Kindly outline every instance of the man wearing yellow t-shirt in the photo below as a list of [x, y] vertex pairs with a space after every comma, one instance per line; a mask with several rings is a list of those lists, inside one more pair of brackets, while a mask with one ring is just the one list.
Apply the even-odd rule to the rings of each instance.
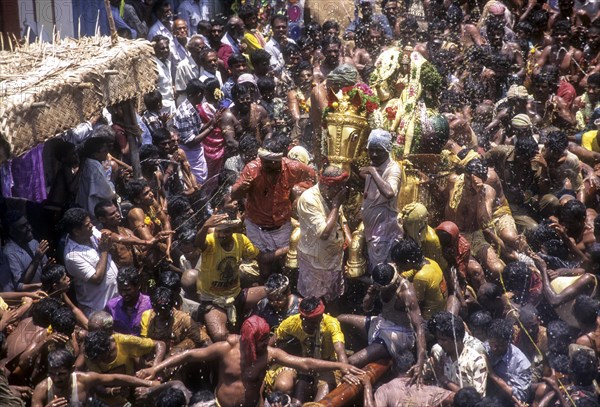
[[[112, 334], [104, 330], [99, 330], [89, 333], [84, 342], [84, 352], [86, 359], [86, 365], [89, 371], [100, 373], [104, 373], [134, 375], [140, 366], [136, 366], [136, 359], [152, 354], [154, 351], [154, 360], [153, 364], [157, 364], [161, 362], [165, 356], [166, 346], [164, 342], [155, 340], [117, 333]], [[104, 397], [106, 401], [110, 400], [111, 404], [128, 401], [119, 394], [115, 394], [113, 389], [109, 389], [108, 394]]]
[[[196, 245], [202, 252], [200, 268], [197, 281], [197, 289], [205, 316], [206, 327], [209, 335], [214, 342], [225, 340], [229, 332], [227, 325], [228, 321], [235, 326], [237, 319], [237, 310], [251, 310], [262, 298], [266, 297], [266, 289], [262, 286], [242, 290], [240, 284], [240, 272], [239, 267], [242, 260], [252, 260], [258, 257], [259, 251], [245, 235], [233, 232], [241, 222], [237, 220], [229, 220], [228, 214], [213, 214], [204, 224], [199, 231], [195, 241]], [[214, 228], [214, 233], [208, 233], [210, 228]]]
[[[322, 300], [315, 297], [309, 297], [302, 300], [299, 307], [300, 313], [287, 318], [280, 324], [270, 342], [271, 345], [281, 345], [294, 340], [300, 343], [301, 350], [301, 356], [331, 361], [336, 361], [347, 363], [344, 335], [337, 319], [324, 313], [325, 308]], [[272, 367], [267, 373], [266, 381], [271, 381], [274, 389], [285, 390], [291, 395], [296, 376], [298, 380], [295, 387], [295, 398], [302, 402], [307, 401], [310, 379], [303, 375], [297, 375], [295, 370], [287, 368]], [[332, 373], [325, 373], [316, 375], [317, 388], [314, 400], [319, 401], [331, 390], [336, 386], [336, 376]], [[357, 378], [345, 376], [345, 380], [352, 382]]]
[[428, 321], [435, 312], [445, 310], [447, 297], [447, 286], [441, 268], [435, 261], [425, 257], [417, 243], [411, 239], [401, 239], [392, 247], [391, 254], [391, 258], [401, 275], [406, 278], [413, 284], [415, 292], [423, 318]]

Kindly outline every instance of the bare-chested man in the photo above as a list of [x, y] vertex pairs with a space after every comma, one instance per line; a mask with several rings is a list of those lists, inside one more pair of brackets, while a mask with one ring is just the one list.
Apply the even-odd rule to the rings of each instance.
[[143, 380], [132, 376], [120, 374], [106, 374], [74, 372], [75, 357], [66, 349], [60, 349], [49, 353], [48, 358], [48, 379], [40, 382], [35, 388], [32, 399], [32, 407], [56, 407], [79, 406], [83, 404], [91, 394], [95, 387], [117, 387], [121, 386], [142, 387], [150, 387], [160, 384], [149, 380]]
[[127, 183], [126, 187], [129, 198], [134, 206], [129, 212], [127, 218], [130, 227], [138, 238], [150, 241], [157, 237], [168, 235], [165, 242], [158, 243], [155, 250], [149, 251], [149, 256], [147, 256], [147, 264], [152, 267], [160, 260], [164, 259], [171, 261], [170, 253], [171, 247], [171, 229], [169, 217], [164, 209], [159, 206], [152, 191], [145, 180], [133, 180]]
[[324, 58], [322, 62], [314, 70], [314, 75], [316, 82], [323, 82], [329, 73], [344, 63], [353, 65], [354, 63], [351, 57], [342, 56], [343, 48], [341, 42], [338, 37], [326, 37], [322, 43], [322, 51]]
[[363, 301], [363, 311], [368, 312], [372, 311], [377, 296], [383, 304], [381, 313], [376, 317], [346, 314], [337, 317], [341, 324], [350, 327], [368, 342], [368, 346], [350, 357], [349, 362], [357, 366], [363, 366], [380, 358], [392, 356], [397, 364], [401, 361], [397, 360], [405, 352], [413, 348], [416, 339], [417, 357], [417, 362], [408, 372], [412, 377], [411, 382], [422, 383], [422, 377], [423, 367], [426, 360], [425, 338], [422, 323], [422, 318], [415, 290], [412, 284], [398, 273], [393, 266], [383, 263], [376, 266], [372, 273], [373, 284], [369, 287]]
[[259, 316], [255, 315], [245, 320], [241, 328], [241, 335], [229, 335], [226, 341], [217, 342], [205, 348], [190, 350], [170, 358], [155, 366], [138, 372], [138, 377], [153, 378], [164, 369], [179, 366], [187, 363], [214, 360], [220, 360], [216, 397], [218, 405], [225, 407], [253, 407], [258, 405], [261, 397], [260, 393], [267, 367], [269, 363], [278, 363], [282, 365], [305, 371], [324, 371], [340, 369], [345, 374], [357, 375], [364, 372], [350, 364], [297, 357], [288, 354], [282, 350], [268, 346], [270, 329], [268, 323]]
[[455, 174], [450, 177], [446, 192], [447, 202], [445, 210], [446, 219], [455, 223], [471, 245], [471, 253], [494, 278], [498, 278], [504, 267], [503, 263], [498, 257], [493, 248], [486, 239], [497, 240], [494, 234], [492, 220], [493, 206], [496, 195], [495, 189], [486, 184], [488, 170], [481, 160], [475, 158], [466, 165], [464, 174], [459, 176]]
[[359, 27], [356, 32], [356, 43], [357, 47], [354, 52], [353, 57], [353, 61], [355, 66], [360, 73], [365, 82], [369, 82], [369, 77], [375, 61], [380, 53], [384, 44], [384, 39], [383, 28], [378, 24], [371, 24], [373, 25]]
[[272, 136], [272, 126], [267, 111], [260, 104], [256, 103], [256, 98], [257, 86], [247, 81], [233, 86], [232, 93], [234, 104], [232, 108], [223, 112], [221, 118], [221, 128], [224, 133], [230, 133], [233, 128], [239, 141], [244, 135], [252, 135], [261, 143]]

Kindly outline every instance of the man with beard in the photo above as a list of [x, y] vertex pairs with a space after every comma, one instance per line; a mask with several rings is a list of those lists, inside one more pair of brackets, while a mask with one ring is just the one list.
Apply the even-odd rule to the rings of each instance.
[[[244, 35], [244, 24], [242, 20], [236, 16], [232, 16], [227, 22], [225, 29], [225, 33], [221, 40], [222, 43], [230, 46], [233, 53], [238, 54], [242, 53], [241, 41]], [[225, 61], [229, 58], [224, 55], [219, 55], [220, 58]]]
[[258, 158], [247, 164], [232, 189], [231, 195], [232, 199], [239, 200], [245, 198], [246, 212], [245, 223], [248, 237], [262, 253], [272, 253], [274, 258], [269, 262], [259, 261], [261, 272], [265, 277], [270, 274], [272, 263], [276, 258], [278, 264], [287, 253], [292, 229], [291, 221], [292, 211], [291, 193], [296, 184], [305, 183], [311, 186], [316, 176], [315, 171], [310, 167], [299, 162], [284, 157], [285, 146], [277, 140], [269, 139], [258, 152]]
[[351, 374], [358, 375], [365, 372], [346, 363], [319, 360], [310, 358], [303, 358], [292, 356], [280, 349], [268, 346], [270, 328], [265, 320], [255, 315], [245, 320], [241, 329], [241, 335], [228, 335], [225, 341], [213, 344], [205, 348], [190, 350], [170, 358], [151, 368], [138, 371], [138, 377], [152, 378], [165, 369], [179, 366], [188, 363], [215, 360], [219, 361], [218, 381], [216, 391], [216, 398], [219, 405], [225, 407], [248, 407], [258, 405], [260, 394], [268, 363], [275, 363], [304, 371], [324, 371], [340, 369], [344, 374]]
[[315, 78], [317, 82], [322, 82], [329, 74], [343, 63], [347, 64], [354, 65], [353, 59], [349, 57], [341, 57], [342, 47], [341, 41], [336, 37], [328, 37], [322, 41], [322, 52], [324, 59], [317, 68], [315, 66]]
[[248, 4], [245, 4], [239, 7], [238, 14], [239, 18], [243, 21], [245, 30], [241, 43], [247, 48], [242, 51], [249, 54], [252, 52], [259, 49], [263, 49], [266, 45], [266, 41], [258, 28], [258, 9], [252, 5]]
[[353, 61], [357, 69], [361, 74], [364, 81], [368, 83], [371, 71], [372, 71], [375, 60], [380, 53], [383, 45], [383, 31], [381, 25], [377, 24], [373, 24], [369, 26], [362, 26], [357, 29], [356, 36], [356, 43], [357, 47], [354, 52]]
[[221, 17], [211, 20], [211, 27], [208, 36], [209, 46], [217, 52], [218, 60], [218, 67], [221, 72], [226, 73], [228, 68], [227, 61], [228, 59], [234, 52], [232, 47], [222, 41], [225, 24], [225, 20]]
[[153, 132], [152, 137], [153, 144], [158, 147], [161, 158], [165, 159], [168, 164], [161, 164], [163, 176], [162, 183], [166, 193], [170, 196], [180, 194], [190, 196], [196, 193], [200, 189], [196, 180], [192, 172], [190, 164], [185, 153], [178, 145], [179, 139], [177, 135], [164, 128], [160, 128]]
[[265, 50], [271, 55], [270, 64], [272, 69], [276, 74], [280, 74], [285, 65], [285, 61], [281, 50], [284, 45], [288, 43], [296, 43], [292, 40], [287, 38], [288, 24], [287, 16], [282, 15], [275, 15], [271, 21], [271, 26], [273, 33], [273, 35], [266, 45]]
[[272, 128], [267, 111], [256, 102], [256, 95], [257, 89], [255, 84], [250, 82], [245, 82], [234, 85], [231, 92], [234, 103], [230, 110], [224, 112], [221, 119], [222, 129], [223, 132], [229, 132], [232, 128], [240, 139], [243, 134], [248, 134], [253, 136], [261, 143], [271, 138], [272, 134]]

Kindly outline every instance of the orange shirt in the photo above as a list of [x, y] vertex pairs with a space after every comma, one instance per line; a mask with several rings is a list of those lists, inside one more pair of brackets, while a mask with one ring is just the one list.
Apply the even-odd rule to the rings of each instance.
[[296, 161], [283, 158], [281, 171], [275, 182], [262, 169], [262, 161], [258, 158], [246, 164], [233, 189], [238, 188], [244, 179], [252, 180], [251, 186], [246, 195], [246, 215], [251, 222], [261, 227], [280, 227], [290, 220], [292, 213], [290, 194], [293, 186], [302, 182], [307, 182], [307, 186], [311, 186], [316, 178], [316, 171], [308, 166]]

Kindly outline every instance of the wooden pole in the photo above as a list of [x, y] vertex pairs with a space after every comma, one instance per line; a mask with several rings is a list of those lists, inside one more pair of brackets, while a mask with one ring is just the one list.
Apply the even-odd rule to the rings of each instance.
[[[136, 135], [132, 134], [128, 130], [127, 135], [127, 139], [129, 147], [130, 157], [131, 161], [131, 165], [133, 169], [133, 178], [136, 179], [142, 178], [141, 169], [141, 165], [139, 155], [138, 141]], [[138, 127], [137, 121], [135, 105], [135, 99], [130, 99], [132, 100], [127, 101], [125, 107], [125, 122], [129, 125], [126, 127], [130, 128], [133, 126]]]
[[104, 0], [105, 8], [107, 15], [110, 30], [111, 34], [111, 40], [112, 46], [115, 46], [118, 42], [118, 35], [116, 29], [115, 23], [113, 18], [110, 4], [110, 0]]
[[[363, 385], [355, 385], [347, 383], [343, 383], [327, 394], [324, 398], [317, 403], [324, 407], [342, 407], [351, 405], [355, 398], [361, 394], [363, 389]], [[369, 377], [372, 384], [376, 383], [388, 371], [392, 364], [391, 360], [382, 359], [369, 364], [365, 367], [363, 369]]]

